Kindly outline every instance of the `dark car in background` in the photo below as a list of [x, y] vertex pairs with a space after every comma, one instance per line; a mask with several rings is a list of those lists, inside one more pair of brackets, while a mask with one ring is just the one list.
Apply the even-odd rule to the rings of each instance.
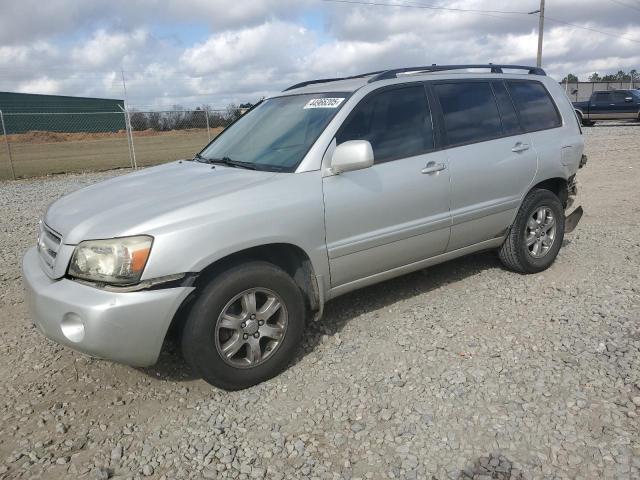
[[590, 126], [594, 124], [596, 120], [640, 120], [640, 90], [636, 89], [630, 89], [628, 90], [614, 90], [593, 92], [590, 99], [587, 101], [573, 102], [574, 108], [579, 119], [584, 126]]

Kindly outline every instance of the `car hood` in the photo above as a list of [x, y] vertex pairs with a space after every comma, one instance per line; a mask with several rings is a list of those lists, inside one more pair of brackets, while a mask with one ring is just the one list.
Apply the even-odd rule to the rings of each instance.
[[150, 168], [95, 184], [62, 197], [51, 205], [45, 214], [44, 221], [52, 229], [61, 235], [65, 244], [74, 245], [84, 240], [109, 238], [139, 234], [151, 234], [172, 223], [188, 220], [189, 215], [205, 212], [212, 213], [223, 208], [232, 208], [220, 198], [233, 194], [257, 184], [267, 182], [278, 174], [272, 172], [256, 171], [217, 165], [213, 169], [211, 165], [190, 161], [181, 161]]

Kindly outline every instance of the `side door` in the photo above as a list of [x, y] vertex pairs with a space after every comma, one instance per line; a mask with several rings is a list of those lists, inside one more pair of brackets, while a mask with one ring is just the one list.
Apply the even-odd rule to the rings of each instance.
[[594, 120], [609, 119], [614, 118], [614, 108], [611, 92], [596, 92], [592, 95], [589, 107], [589, 119]]
[[636, 98], [629, 91], [615, 91], [610, 93], [615, 115], [614, 119], [633, 119], [638, 118], [638, 114], [640, 107]]
[[329, 257], [332, 287], [343, 285], [444, 253], [449, 238], [450, 228], [449, 203], [449, 173], [446, 156], [443, 152], [435, 151], [434, 132], [431, 111], [424, 86], [421, 82], [381, 88], [369, 94], [356, 106], [337, 133], [335, 141], [338, 145], [349, 140], [366, 140], [371, 143], [374, 154], [374, 165], [369, 168], [323, 177], [323, 189], [325, 208], [326, 240]]
[[447, 148], [451, 179], [451, 209], [452, 223], [451, 238], [447, 250], [451, 251], [503, 236], [518, 209], [522, 196], [535, 176], [537, 169], [537, 155], [532, 147], [530, 137], [522, 129], [504, 82], [484, 80], [445, 80], [431, 83], [438, 102]]

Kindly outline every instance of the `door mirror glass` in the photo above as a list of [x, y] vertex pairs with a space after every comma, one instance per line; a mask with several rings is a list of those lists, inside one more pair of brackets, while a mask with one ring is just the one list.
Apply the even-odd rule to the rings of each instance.
[[345, 172], [372, 167], [374, 160], [374, 156], [371, 144], [365, 140], [351, 140], [340, 144], [335, 149], [332, 156], [331, 169], [334, 174], [339, 174]]

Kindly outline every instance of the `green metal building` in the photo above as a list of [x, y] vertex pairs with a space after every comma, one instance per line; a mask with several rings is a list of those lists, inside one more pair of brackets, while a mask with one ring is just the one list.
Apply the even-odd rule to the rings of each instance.
[[77, 132], [113, 132], [125, 129], [125, 119], [122, 111], [124, 100], [80, 97], [4, 92], [0, 92], [0, 107], [8, 134], [21, 133], [32, 131]]

